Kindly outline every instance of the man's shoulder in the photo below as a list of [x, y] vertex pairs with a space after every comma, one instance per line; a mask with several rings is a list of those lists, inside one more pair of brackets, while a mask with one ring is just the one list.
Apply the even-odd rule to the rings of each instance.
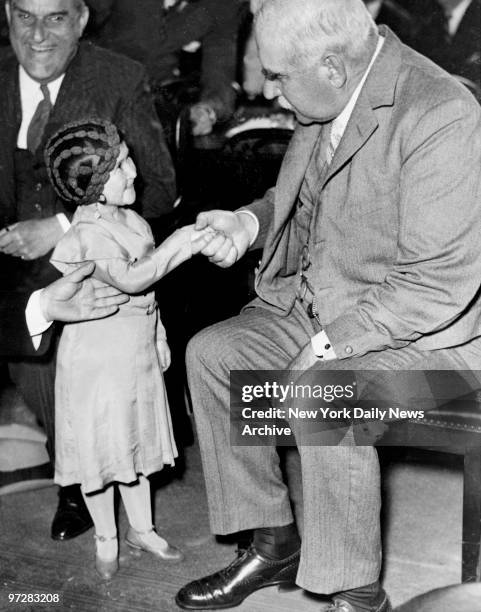
[[128, 79], [138, 80], [145, 77], [146, 73], [142, 64], [126, 56], [98, 46], [89, 41], [85, 41], [80, 44], [79, 53], [79, 60], [82, 66], [88, 70], [93, 70], [102, 77], [104, 73], [113, 76], [117, 76]]
[[455, 105], [477, 114], [479, 110], [479, 105], [469, 91], [453, 76], [426, 57], [406, 45], [402, 45], [401, 65], [396, 94], [398, 104], [417, 109], [417, 114], [422, 114], [434, 108], [441, 109], [444, 104]]
[[9, 71], [12, 67], [17, 64], [16, 56], [10, 46], [6, 46], [4, 47], [0, 47], [0, 73], [4, 73]]

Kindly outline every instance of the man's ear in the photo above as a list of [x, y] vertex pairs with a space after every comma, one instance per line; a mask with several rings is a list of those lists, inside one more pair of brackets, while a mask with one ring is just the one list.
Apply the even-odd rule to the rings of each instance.
[[10, 3], [8, 0], [5, 4], [5, 11], [7, 19], [8, 24], [10, 27], [11, 17], [11, 8]]
[[79, 37], [82, 35], [85, 28], [88, 22], [89, 18], [89, 9], [86, 4], [84, 5], [81, 10], [78, 23], [79, 27]]
[[326, 71], [327, 69], [327, 76], [333, 87], [340, 89], [343, 87], [346, 82], [347, 78], [347, 73], [345, 64], [341, 57], [335, 54], [330, 54], [323, 59], [323, 66]]

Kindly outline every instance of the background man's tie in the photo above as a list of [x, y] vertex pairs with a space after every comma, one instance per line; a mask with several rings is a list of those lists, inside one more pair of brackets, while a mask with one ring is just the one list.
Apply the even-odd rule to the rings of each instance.
[[44, 99], [40, 101], [29, 125], [27, 133], [27, 147], [30, 152], [35, 153], [41, 142], [46, 125], [48, 121], [49, 115], [52, 109], [52, 105], [49, 91], [47, 85], [43, 84], [40, 87]]

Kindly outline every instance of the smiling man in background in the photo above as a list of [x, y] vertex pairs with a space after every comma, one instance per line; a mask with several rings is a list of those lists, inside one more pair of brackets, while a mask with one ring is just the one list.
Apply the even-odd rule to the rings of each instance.
[[[141, 65], [127, 58], [79, 41], [88, 20], [89, 12], [83, 0], [7, 0], [5, 6], [10, 32], [11, 48], [2, 49], [0, 56], [0, 183], [0, 270], [0, 288], [31, 292], [47, 285], [57, 278], [58, 274], [48, 260], [49, 254], [68, 227], [71, 214], [56, 196], [49, 183], [43, 159], [43, 147], [49, 136], [66, 122], [91, 116], [108, 119], [119, 127], [128, 143], [139, 172], [138, 191], [138, 208], [145, 218], [152, 221], [171, 211], [175, 196], [174, 171], [154, 109], [144, 70]], [[10, 376], [28, 405], [45, 427], [50, 460], [54, 462], [54, 355], [51, 350], [44, 358], [9, 364]], [[63, 540], [79, 535], [92, 525], [77, 486], [60, 490], [58, 510], [52, 526], [52, 538]]]

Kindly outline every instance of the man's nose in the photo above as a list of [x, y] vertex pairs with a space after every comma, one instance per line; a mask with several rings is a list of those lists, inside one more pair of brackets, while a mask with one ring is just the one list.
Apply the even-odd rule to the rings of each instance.
[[42, 42], [46, 37], [46, 29], [42, 21], [38, 19], [33, 27], [33, 33], [32, 37], [35, 42]]
[[263, 89], [263, 94], [265, 98], [269, 100], [274, 99], [280, 96], [282, 92], [281, 92], [279, 87], [276, 81], [272, 81], [265, 79]]

